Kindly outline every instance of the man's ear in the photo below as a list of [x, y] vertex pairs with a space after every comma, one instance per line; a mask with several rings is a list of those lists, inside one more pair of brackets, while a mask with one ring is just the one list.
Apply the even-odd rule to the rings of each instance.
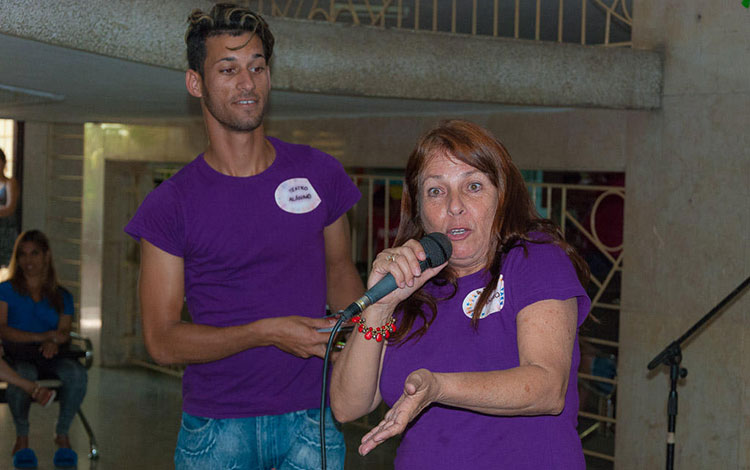
[[188, 93], [194, 97], [198, 98], [202, 98], [202, 80], [203, 82], [201, 75], [196, 71], [192, 69], [188, 69], [185, 76], [186, 86]]

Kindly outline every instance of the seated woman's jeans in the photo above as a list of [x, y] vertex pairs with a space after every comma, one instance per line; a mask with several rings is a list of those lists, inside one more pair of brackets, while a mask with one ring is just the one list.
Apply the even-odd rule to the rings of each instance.
[[[87, 373], [85, 367], [77, 360], [69, 358], [54, 358], [43, 361], [46, 370], [47, 369], [61, 380], [63, 385], [59, 393], [60, 410], [55, 432], [59, 435], [67, 435], [73, 420], [85, 396], [87, 388]], [[17, 436], [29, 436], [29, 410], [32, 399], [26, 392], [19, 388], [9, 384], [6, 394], [8, 404], [15, 424]], [[39, 374], [38, 366], [31, 362], [15, 360], [13, 367], [22, 377], [32, 381], [38, 380]]]
[[[198, 417], [183, 413], [175, 456], [175, 469], [180, 470], [194, 470], [217, 469], [267, 470], [272, 468], [278, 470], [321, 469], [319, 408], [278, 415], [231, 419], [215, 419]], [[327, 468], [331, 470], [343, 470], [346, 452], [344, 438], [329, 409], [326, 409], [326, 432]]]

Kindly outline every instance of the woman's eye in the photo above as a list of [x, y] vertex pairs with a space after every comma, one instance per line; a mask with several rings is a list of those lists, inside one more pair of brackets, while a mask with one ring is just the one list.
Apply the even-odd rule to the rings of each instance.
[[440, 190], [437, 188], [429, 188], [427, 191], [427, 195], [432, 197], [437, 196], [440, 194]]
[[480, 190], [482, 186], [481, 183], [475, 182], [474, 183], [470, 183], [468, 187], [470, 191], [475, 192]]

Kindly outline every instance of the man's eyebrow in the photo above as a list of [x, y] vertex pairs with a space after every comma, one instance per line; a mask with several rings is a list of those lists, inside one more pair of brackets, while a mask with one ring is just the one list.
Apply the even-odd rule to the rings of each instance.
[[[233, 56], [226, 56], [217, 60], [215, 63], [226, 62], [236, 62], [238, 61], [237, 57]], [[264, 58], [264, 56], [262, 53], [258, 53], [251, 56], [251, 60], [255, 60], [260, 58]]]

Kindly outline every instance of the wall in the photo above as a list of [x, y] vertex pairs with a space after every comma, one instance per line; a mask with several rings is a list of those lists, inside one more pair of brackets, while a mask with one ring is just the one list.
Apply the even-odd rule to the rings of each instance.
[[47, 162], [49, 150], [49, 143], [48, 139], [50, 123], [26, 122], [24, 130], [24, 169], [22, 193], [22, 211], [23, 230], [37, 228], [42, 229], [46, 223], [47, 199]]
[[24, 145], [24, 167], [23, 184], [21, 189], [23, 205], [22, 212], [23, 230], [38, 229], [44, 232], [50, 240], [56, 271], [60, 283], [72, 293], [76, 304], [80, 304], [81, 270], [82, 173], [83, 163], [83, 127], [78, 124], [66, 124], [30, 122], [25, 124]]
[[[623, 284], [623, 307], [620, 331], [621, 338], [620, 381], [629, 385], [619, 389], [616, 453], [618, 470], [663, 467], [666, 453], [668, 375], [664, 365], [650, 375], [645, 366], [662, 349], [685, 332], [750, 274], [750, 255], [748, 236], [750, 229], [750, 140], [746, 124], [750, 119], [750, 12], [737, 1], [666, 0], [659, 2], [635, 0], [634, 46], [664, 51], [664, 86], [661, 111], [630, 114], [627, 121], [627, 204], [625, 218], [626, 267]], [[675, 469], [749, 469], [750, 463], [750, 297], [747, 293], [683, 346], [683, 365], [690, 373], [679, 387]]]
[[[205, 136], [202, 123], [186, 124], [179, 126], [129, 126], [117, 124], [98, 124], [90, 123], [85, 126], [83, 256], [82, 313], [91, 322], [99, 325], [100, 331], [88, 332], [95, 339], [96, 357], [104, 365], [116, 365], [126, 362], [134, 348], [139, 346], [141, 338], [136, 338], [139, 329], [134, 286], [137, 278], [137, 246], [122, 230], [145, 193], [143, 187], [151, 182], [151, 168], [145, 162], [161, 162], [186, 163], [205, 147]], [[121, 161], [140, 163], [134, 166], [111, 165]], [[114, 167], [114, 171], [107, 171], [108, 166]]]
[[313, 145], [335, 156], [347, 167], [403, 168], [418, 136], [442, 119], [457, 117], [472, 120], [490, 129], [507, 147], [517, 165], [521, 168], [555, 170], [624, 171], [626, 162], [625, 139], [622, 124], [631, 111], [558, 108], [515, 108], [507, 113], [421, 116], [398, 116], [378, 118], [329, 119], [269, 121], [267, 128], [269, 134], [289, 141]]

